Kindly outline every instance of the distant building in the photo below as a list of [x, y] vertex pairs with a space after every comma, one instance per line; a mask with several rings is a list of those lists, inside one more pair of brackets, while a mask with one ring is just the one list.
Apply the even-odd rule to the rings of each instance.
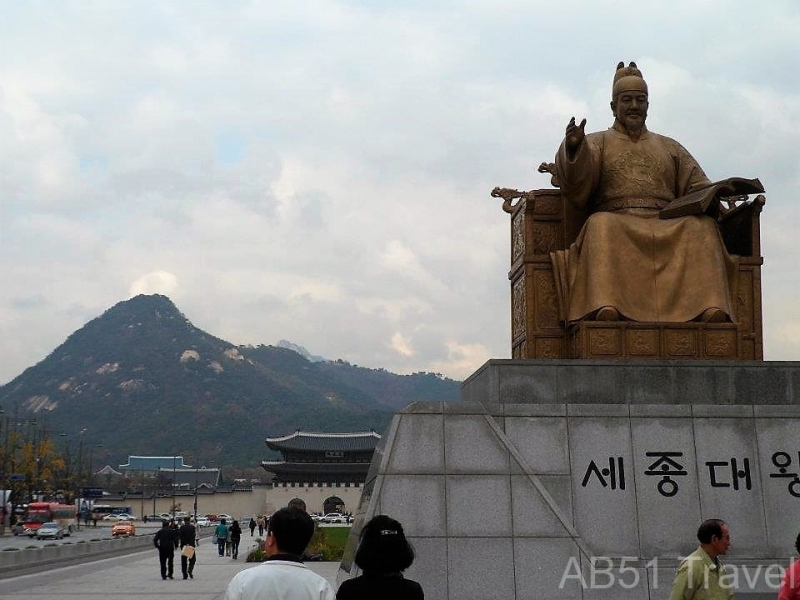
[[124, 474], [121, 472], [116, 470], [109, 465], [107, 465], [95, 472], [96, 475], [115, 476], [121, 476]]
[[[247, 523], [251, 516], [269, 515], [297, 500], [303, 501], [311, 513], [353, 512], [357, 509], [373, 455], [381, 436], [373, 431], [349, 433], [325, 433], [297, 431], [289, 435], [266, 439], [267, 447], [281, 453], [282, 460], [265, 460], [260, 463], [267, 473], [267, 482], [236, 480], [222, 485], [220, 469], [185, 465], [183, 456], [129, 456], [127, 463], [118, 467], [127, 480], [127, 489], [104, 493], [102, 502], [132, 510], [142, 515], [173, 511], [203, 514], [228, 514]], [[103, 474], [114, 476], [110, 469], [103, 469]]]
[[311, 482], [322, 484], [341, 484], [359, 485], [364, 483], [375, 448], [381, 436], [373, 431], [350, 433], [330, 433], [308, 432], [298, 430], [288, 436], [267, 438], [266, 443], [269, 448], [281, 452], [283, 460], [262, 461], [261, 466], [273, 476], [273, 485], [305, 484]]
[[[307, 503], [309, 511], [331, 512], [335, 510], [355, 510], [376, 446], [382, 437], [375, 432], [333, 433], [308, 432], [299, 430], [287, 436], [267, 438], [266, 443], [269, 448], [281, 453], [283, 460], [265, 460], [260, 464], [272, 477], [273, 491], [284, 490], [280, 495], [268, 494], [270, 508], [284, 506], [296, 497]], [[336, 491], [327, 488], [341, 488]]]
[[134, 482], [147, 478], [148, 479], [154, 478], [158, 480], [161, 486], [172, 487], [179, 489], [187, 489], [201, 488], [214, 489], [219, 486], [220, 472], [219, 468], [194, 467], [184, 464], [183, 456], [134, 456], [130, 455], [127, 464], [119, 465], [119, 469], [123, 474]]
[[119, 466], [119, 470], [129, 477], [134, 477], [138, 475], [155, 476], [161, 472], [172, 471], [173, 469], [192, 468], [188, 465], [185, 465], [183, 456], [139, 456], [129, 455], [128, 463]]

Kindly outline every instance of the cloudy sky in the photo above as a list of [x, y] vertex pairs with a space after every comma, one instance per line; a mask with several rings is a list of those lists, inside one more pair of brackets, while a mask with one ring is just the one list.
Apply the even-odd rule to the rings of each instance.
[[768, 360], [800, 360], [800, 203], [798, 40], [800, 36], [800, 4], [793, 0], [672, 0], [668, 2], [495, 0], [434, 0], [398, 2], [325, 0], [221, 1], [0, 1], [0, 385], [48, 355], [74, 331], [116, 303], [140, 293], [166, 293], [195, 325], [235, 344], [269, 344], [285, 338], [321, 355], [397, 372], [432, 371], [463, 379], [488, 359], [510, 356], [509, 219], [489, 193], [495, 185], [525, 189], [549, 187], [549, 178], [536, 172], [539, 162], [551, 160], [571, 115], [588, 118], [587, 131], [608, 128], [611, 79], [618, 60], [636, 60], [650, 86], [649, 128], [680, 140], [714, 180], [735, 175], [762, 178], [769, 199], [762, 219], [765, 346]]

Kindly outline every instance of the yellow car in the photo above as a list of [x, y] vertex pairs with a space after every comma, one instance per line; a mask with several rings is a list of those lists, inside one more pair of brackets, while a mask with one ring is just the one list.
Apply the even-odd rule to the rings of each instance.
[[135, 535], [135, 528], [134, 524], [130, 521], [126, 520], [121, 520], [114, 524], [111, 531], [112, 537], [125, 536], [127, 537]]

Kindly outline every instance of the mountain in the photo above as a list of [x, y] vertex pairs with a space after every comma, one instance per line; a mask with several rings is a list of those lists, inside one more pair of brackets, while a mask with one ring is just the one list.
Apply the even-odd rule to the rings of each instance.
[[310, 361], [292, 349], [270, 346], [236, 346], [197, 328], [163, 295], [141, 295], [119, 303], [74, 333], [45, 359], [0, 388], [0, 407], [15, 419], [35, 419], [65, 444], [85, 444], [97, 449], [95, 463], [121, 464], [130, 455], [186, 455], [188, 464], [255, 466], [268, 455], [264, 437], [288, 434], [297, 429], [328, 431], [384, 430], [394, 411], [414, 400], [457, 400], [461, 383], [431, 374], [395, 375], [382, 370], [364, 369], [344, 362]]
[[327, 359], [318, 355], [313, 355], [304, 347], [282, 339], [276, 345], [277, 347], [292, 350], [305, 358], [311, 362], [318, 362], [327, 361]]
[[[438, 373], [421, 372], [408, 375], [398, 375], [382, 369], [371, 369], [351, 365], [344, 361], [339, 360], [319, 364], [319, 370], [336, 378], [354, 389], [359, 390], [373, 398], [381, 405], [393, 411], [398, 411], [407, 405], [409, 397], [434, 401], [448, 401], [454, 398], [454, 381]], [[455, 399], [459, 392], [455, 390]]]

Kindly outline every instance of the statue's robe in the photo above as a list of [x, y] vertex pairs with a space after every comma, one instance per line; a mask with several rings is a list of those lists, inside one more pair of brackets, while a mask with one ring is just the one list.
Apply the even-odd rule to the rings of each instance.
[[575, 156], [569, 159], [563, 142], [556, 157], [557, 179], [567, 200], [591, 213], [574, 244], [567, 250], [552, 253], [562, 318], [569, 322], [592, 317], [592, 313], [605, 306], [615, 307], [626, 320], [655, 322], [686, 322], [696, 318], [709, 308], [719, 308], [735, 321], [735, 292], [737, 284], [738, 258], [727, 253], [715, 220], [705, 215], [683, 217], [663, 220], [658, 218], [658, 211], [674, 199], [697, 187], [710, 182], [693, 157], [677, 141], [645, 130], [636, 142], [616, 123], [614, 128], [586, 136]]

